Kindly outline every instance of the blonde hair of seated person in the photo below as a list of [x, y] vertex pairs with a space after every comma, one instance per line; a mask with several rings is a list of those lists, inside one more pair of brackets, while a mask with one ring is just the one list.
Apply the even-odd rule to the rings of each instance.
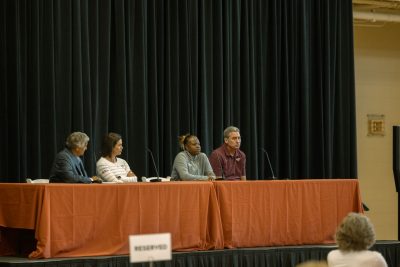
[[326, 261], [320, 261], [310, 260], [312, 261], [307, 261], [299, 264], [295, 266], [298, 267], [328, 267], [328, 265]]

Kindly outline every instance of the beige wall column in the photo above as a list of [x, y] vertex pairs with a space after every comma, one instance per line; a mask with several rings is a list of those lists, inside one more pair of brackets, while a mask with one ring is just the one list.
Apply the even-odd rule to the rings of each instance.
[[[365, 213], [370, 217], [375, 226], [378, 240], [397, 240], [398, 235], [397, 230], [397, 193], [395, 189], [392, 167], [392, 125], [400, 125], [400, 24], [387, 24], [383, 26], [354, 26], [355, 72], [356, 92], [357, 138], [358, 174], [363, 201], [371, 210]], [[368, 136], [368, 114], [383, 114], [385, 118], [385, 136]]]

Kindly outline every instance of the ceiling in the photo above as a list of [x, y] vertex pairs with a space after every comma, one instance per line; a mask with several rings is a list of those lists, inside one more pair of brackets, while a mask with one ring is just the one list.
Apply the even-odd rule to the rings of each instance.
[[355, 25], [376, 26], [380, 26], [384, 25], [388, 23], [400, 23], [400, 0], [353, 0], [353, 21]]

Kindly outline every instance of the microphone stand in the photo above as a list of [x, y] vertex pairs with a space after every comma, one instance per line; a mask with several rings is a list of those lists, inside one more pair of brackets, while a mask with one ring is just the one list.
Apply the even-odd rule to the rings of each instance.
[[153, 164], [155, 170], [157, 175], [157, 179], [150, 180], [150, 182], [160, 182], [161, 180], [159, 176], [159, 173], [157, 168], [155, 162], [152, 151], [148, 148], [147, 149], [147, 150], [150, 154]]
[[269, 157], [268, 153], [265, 149], [261, 148], [260, 148], [264, 153], [266, 155], [269, 166], [272, 176], [271, 178], [274, 180], [278, 177], [275, 177], [271, 163]]

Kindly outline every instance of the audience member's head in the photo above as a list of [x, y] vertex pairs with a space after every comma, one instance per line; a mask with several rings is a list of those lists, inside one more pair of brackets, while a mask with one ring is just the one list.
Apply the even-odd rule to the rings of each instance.
[[298, 267], [328, 267], [328, 265], [326, 261], [318, 261], [310, 260], [312, 261], [307, 261], [299, 264], [295, 266]]
[[340, 250], [345, 251], [357, 251], [366, 250], [370, 248], [375, 242], [375, 234], [372, 223], [370, 222], [369, 218], [364, 215], [356, 213], [349, 213], [343, 220], [339, 226], [336, 232], [336, 242]]

